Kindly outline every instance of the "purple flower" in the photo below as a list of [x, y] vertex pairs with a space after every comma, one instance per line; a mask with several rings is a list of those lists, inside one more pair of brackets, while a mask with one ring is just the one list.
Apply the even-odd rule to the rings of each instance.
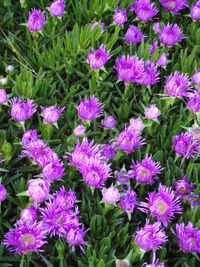
[[144, 140], [141, 140], [142, 138], [138, 133], [133, 131], [129, 128], [125, 128], [119, 135], [117, 138], [117, 144], [120, 149], [127, 153], [130, 153], [137, 149], [144, 144]]
[[200, 69], [199, 69], [193, 74], [192, 79], [193, 83], [199, 86], [200, 84]]
[[161, 23], [157, 22], [155, 23], [154, 24], [153, 29], [155, 33], [160, 33], [161, 29], [160, 28], [160, 24]]
[[121, 170], [116, 172], [116, 173], [115, 177], [118, 182], [123, 185], [123, 184], [126, 185], [129, 183], [130, 177], [127, 171], [123, 169]]
[[113, 116], [109, 116], [105, 118], [104, 118], [103, 122], [103, 126], [108, 129], [111, 129], [115, 127], [116, 123], [116, 121]]
[[50, 5], [50, 9], [49, 9], [51, 17], [52, 16], [61, 17], [63, 15], [65, 7], [65, 3], [64, 5], [63, 0], [58, 0], [54, 2]]
[[128, 191], [126, 191], [120, 198], [120, 205], [123, 210], [128, 212], [133, 213], [134, 210], [137, 204], [137, 194], [132, 190]]
[[18, 99], [15, 97], [10, 101], [12, 106], [11, 109], [11, 116], [14, 120], [19, 122], [23, 122], [27, 120], [36, 112], [37, 108], [34, 106], [33, 101], [28, 98], [27, 97], [26, 103], [23, 98], [18, 98]]
[[150, 55], [151, 57], [158, 46], [158, 41], [157, 40], [151, 45], [150, 51]]
[[165, 67], [167, 64], [167, 54], [165, 53], [163, 53], [157, 60], [156, 62], [158, 66], [159, 65], [161, 67]]
[[194, 185], [194, 183], [189, 184], [188, 182], [188, 178], [187, 177], [183, 177], [181, 180], [175, 181], [174, 182], [175, 189], [177, 194], [183, 197], [183, 196], [188, 195], [190, 194], [192, 189], [193, 189]]
[[134, 131], [139, 134], [143, 129], [144, 126], [142, 120], [139, 118], [135, 119], [131, 119], [130, 121], [130, 124], [128, 128], [129, 130]]
[[129, 43], [135, 44], [139, 43], [144, 37], [144, 36], [141, 30], [135, 26], [134, 25], [130, 25], [125, 35], [125, 40], [127, 44], [131, 44]]
[[162, 248], [162, 246], [168, 239], [164, 231], [161, 227], [161, 223], [159, 222], [155, 222], [154, 224], [150, 224], [148, 219], [147, 218], [145, 226], [142, 228], [138, 229], [137, 233], [135, 237], [135, 242], [137, 246], [146, 251], [160, 249]]
[[127, 13], [125, 9], [116, 9], [114, 15], [114, 17], [113, 18], [115, 23], [120, 25], [124, 24], [127, 20], [127, 16], [126, 12]]
[[48, 198], [48, 194], [49, 196], [50, 187], [48, 182], [42, 179], [38, 179], [33, 179], [28, 181], [28, 192], [29, 196], [33, 199], [33, 201], [37, 202], [41, 202]]
[[194, 156], [193, 154], [197, 153], [197, 146], [199, 145], [199, 141], [194, 139], [191, 133], [187, 132], [186, 133], [182, 133], [173, 137], [173, 147], [176, 153], [187, 158], [188, 159]]
[[45, 13], [46, 12], [35, 9], [33, 9], [32, 12], [29, 12], [28, 23], [28, 27], [31, 32], [37, 32], [42, 30], [44, 25], [45, 19]]
[[153, 259], [153, 260], [152, 264], [145, 264], [144, 267], [165, 267], [164, 263], [159, 263], [159, 259]]
[[109, 49], [106, 53], [106, 49], [104, 45], [101, 45], [99, 49], [95, 50], [94, 51], [93, 47], [91, 53], [88, 54], [87, 59], [90, 65], [90, 68], [93, 69], [98, 69], [102, 68], [105, 64], [110, 58], [111, 56], [109, 55], [110, 51]]
[[107, 203], [110, 204], [114, 204], [119, 201], [119, 190], [116, 188], [112, 186], [108, 188], [104, 188], [102, 191], [103, 200]]
[[156, 105], [152, 104], [150, 104], [148, 108], [145, 108], [145, 116], [146, 118], [154, 121], [155, 120], [159, 117], [161, 112], [160, 111], [157, 107]]
[[167, 226], [169, 221], [170, 223], [174, 218], [174, 214], [178, 214], [182, 213], [181, 205], [180, 200], [180, 196], [176, 196], [175, 192], [169, 187], [164, 186], [160, 185], [157, 193], [153, 192], [148, 193], [148, 197], [147, 199], [148, 203], [142, 202], [140, 202], [140, 210], [147, 213], [148, 213], [149, 210], [153, 217], [156, 217], [158, 221], [163, 223], [166, 228]]
[[132, 82], [139, 82], [143, 73], [144, 73], [144, 61], [139, 59], [137, 56], [126, 56], [124, 55], [119, 58], [116, 59], [116, 64], [115, 66], [118, 76], [119, 79], [124, 81], [125, 83]]
[[94, 140], [90, 142], [89, 142], [87, 138], [84, 138], [81, 144], [80, 144], [79, 140], [75, 147], [73, 152], [71, 153], [67, 153], [67, 158], [69, 161], [69, 165], [74, 166], [76, 166], [79, 170], [81, 166], [85, 164], [85, 163], [88, 159], [93, 157], [97, 158], [101, 158], [101, 152], [100, 148], [98, 144], [94, 144]]
[[130, 167], [133, 169], [132, 176], [136, 181], [136, 182], [140, 184], [144, 183], [149, 184], [153, 184], [155, 179], [156, 181], [158, 178], [157, 174], [160, 174], [162, 169], [159, 162], [155, 162], [152, 160], [152, 156], [150, 156], [146, 155], [145, 159], [144, 159], [140, 162], [142, 163], [136, 162], [136, 165], [133, 161], [133, 165]]
[[79, 125], [75, 128], [73, 132], [75, 136], [80, 137], [84, 135], [86, 131], [86, 128], [81, 124]]
[[190, 110], [195, 113], [199, 112], [200, 110], [200, 94], [196, 91], [192, 92], [194, 93], [188, 94], [188, 99], [189, 97], [187, 105]]
[[87, 231], [88, 230], [84, 231], [84, 227], [82, 225], [81, 229], [80, 227], [74, 227], [72, 226], [67, 232], [65, 236], [67, 241], [71, 246], [72, 244], [72, 251], [74, 251], [74, 246], [79, 245], [83, 253], [85, 253], [82, 247], [82, 245], [87, 244], [86, 240], [85, 242], [84, 239], [84, 235]]
[[40, 252], [44, 251], [40, 248], [47, 243], [47, 241], [45, 241], [46, 235], [45, 237], [46, 232], [43, 230], [43, 226], [41, 222], [37, 223], [37, 222], [32, 223], [34, 224], [25, 224], [19, 221], [15, 224], [15, 229], [10, 229], [8, 233], [5, 234], [4, 238], [3, 243], [10, 251], [15, 253], [18, 254], [26, 254], [29, 252]]
[[33, 224], [37, 219], [37, 210], [33, 205], [32, 207], [30, 206], [26, 208], [21, 211], [20, 216], [20, 220], [25, 224]]
[[101, 155], [105, 158], [109, 160], [114, 158], [117, 152], [115, 145], [116, 144], [106, 144], [102, 146], [101, 151]]
[[12, 65], [7, 65], [6, 68], [7, 73], [8, 72], [12, 72], [14, 70], [14, 66]]
[[97, 158], [89, 158], [86, 162], [85, 160], [85, 164], [81, 166], [80, 171], [83, 177], [85, 183], [92, 187], [101, 188], [103, 187], [106, 180], [110, 177], [111, 177], [111, 171], [110, 164], [107, 164], [101, 160]]
[[145, 63], [145, 68], [144, 73], [143, 73], [139, 82], [141, 85], [146, 86], [151, 86], [158, 82], [159, 78], [159, 75], [160, 73], [157, 69], [157, 67], [155, 63], [154, 62], [150, 62], [148, 59]]
[[167, 10], [171, 11], [171, 12], [176, 14], [177, 13], [181, 10], [188, 6], [188, 4], [187, 0], [160, 0], [160, 2], [164, 9], [165, 8]]
[[[92, 30], [98, 25], [100, 24], [98, 22], [94, 22], [91, 26], [91, 30]], [[104, 27], [104, 23], [102, 23], [104, 22], [100, 23], [101, 32], [103, 32]]]
[[0, 203], [4, 201], [6, 199], [7, 193], [6, 189], [5, 188], [1, 183], [0, 185]]
[[27, 130], [29, 131], [25, 131], [22, 138], [22, 146], [24, 147], [28, 147], [30, 143], [38, 140], [37, 135], [37, 134], [36, 130]]
[[42, 173], [44, 180], [48, 181], [49, 182], [53, 182], [53, 181], [61, 179], [64, 175], [65, 177], [65, 170], [63, 166], [64, 163], [59, 161], [51, 163], [50, 163], [43, 168]]
[[181, 74], [177, 71], [175, 71], [174, 74], [169, 75], [171, 76], [168, 76], [165, 82], [164, 91], [165, 94], [171, 97], [179, 97], [177, 98], [186, 97], [188, 94], [188, 92], [190, 89], [191, 84], [187, 75], [185, 74]]
[[54, 196], [55, 196], [55, 205], [63, 210], [68, 210], [74, 207], [74, 206], [76, 202], [76, 196], [75, 192], [71, 190], [67, 191], [65, 189], [63, 185], [63, 188], [62, 186], [58, 192], [57, 190]]
[[95, 96], [90, 96], [90, 97], [88, 100], [86, 97], [82, 100], [80, 97], [80, 103], [78, 107], [77, 106], [78, 116], [81, 120], [93, 121], [92, 120], [99, 117], [103, 115], [103, 111], [104, 105], [100, 102], [99, 101]]
[[5, 89], [0, 89], [0, 104], [4, 104], [9, 101], [8, 100], [7, 94]]
[[146, 22], [150, 20], [158, 13], [158, 9], [154, 6], [154, 3], [151, 3], [150, 0], [137, 0], [131, 5], [131, 9], [130, 7], [129, 10], [133, 10], [138, 18], [140, 20], [145, 23]]
[[173, 46], [174, 45], [180, 41], [184, 38], [184, 35], [183, 35], [181, 30], [177, 24], [172, 25], [168, 23], [167, 25], [164, 24], [161, 29], [160, 34], [160, 39], [161, 43], [169, 47]]
[[181, 250], [186, 253], [192, 253], [196, 252], [200, 253], [200, 230], [196, 228], [194, 228], [192, 222], [189, 222], [187, 226], [182, 222], [183, 223], [177, 224], [176, 225], [176, 233], [173, 233], [177, 236], [178, 240], [178, 245]]
[[197, 21], [200, 20], [200, 0], [198, 1], [192, 5], [191, 9], [190, 10], [190, 14], [192, 19]]
[[64, 109], [64, 107], [62, 108], [58, 107], [57, 109], [56, 106], [50, 106], [45, 108], [43, 107], [41, 107], [42, 111], [42, 114], [44, 122], [48, 124], [53, 124], [57, 122], [60, 117], [60, 115]]

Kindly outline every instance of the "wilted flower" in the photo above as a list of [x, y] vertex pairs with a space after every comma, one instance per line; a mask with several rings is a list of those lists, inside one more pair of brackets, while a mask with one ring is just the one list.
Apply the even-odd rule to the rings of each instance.
[[34, 206], [30, 206], [28, 207], [23, 209], [20, 214], [20, 220], [25, 224], [33, 224], [37, 219], [37, 210]]
[[79, 125], [75, 128], [73, 132], [75, 136], [79, 137], [84, 135], [86, 130], [86, 128], [81, 124]]
[[113, 116], [109, 116], [105, 118], [104, 118], [103, 122], [103, 126], [108, 129], [111, 129], [115, 127], [116, 121]]
[[102, 146], [101, 151], [101, 155], [105, 158], [109, 160], [114, 158], [117, 152], [115, 145], [116, 144], [106, 144]]
[[187, 105], [190, 110], [195, 113], [199, 112], [200, 110], [200, 94], [196, 91], [192, 92], [194, 93], [188, 94], [188, 100]]
[[113, 204], [119, 201], [119, 190], [116, 188], [112, 186], [108, 188], [104, 188], [102, 191], [103, 199], [106, 203]]
[[37, 32], [42, 30], [44, 25], [45, 19], [45, 13], [46, 12], [35, 9], [33, 9], [32, 12], [29, 12], [28, 25], [29, 30], [32, 32]]
[[141, 30], [135, 26], [134, 25], [130, 25], [125, 35], [125, 39], [126, 43], [131, 44], [129, 43], [135, 44], [139, 43], [144, 37], [144, 36]]
[[188, 195], [190, 194], [192, 189], [193, 189], [194, 185], [193, 183], [189, 184], [188, 182], [188, 178], [187, 177], [183, 177], [181, 180], [175, 181], [174, 182], [175, 189], [177, 194], [183, 197], [183, 196]]
[[12, 72], [14, 70], [14, 66], [12, 65], [7, 65], [6, 70], [8, 72]]
[[163, 25], [160, 32], [160, 39], [161, 43], [169, 47], [173, 46], [174, 45], [183, 39], [184, 37], [181, 30], [177, 24], [172, 25], [168, 23], [167, 25], [163, 24]]
[[189, 222], [187, 226], [182, 222], [183, 223], [177, 224], [176, 225], [176, 233], [173, 233], [177, 236], [178, 240], [178, 245], [183, 252], [188, 253], [193, 253], [195, 252], [200, 253], [200, 230], [196, 228], [194, 228], [192, 222]]
[[157, 107], [156, 105], [152, 104], [150, 104], [148, 108], [145, 109], [145, 116], [146, 118], [151, 120], [155, 120], [159, 117], [161, 112], [160, 111]]
[[33, 199], [33, 201], [37, 202], [41, 202], [48, 198], [48, 194], [49, 196], [50, 187], [48, 182], [42, 179], [38, 178], [39, 179], [33, 179], [28, 181], [28, 192], [29, 196]]
[[154, 3], [151, 3], [150, 0], [136, 0], [134, 3], [133, 2], [129, 8], [129, 10], [131, 10], [135, 12], [138, 19], [142, 21], [142, 22], [146, 22], [153, 18], [158, 12], [158, 10], [154, 5]]
[[176, 97], [181, 98], [179, 97], [184, 97], [188, 96], [188, 92], [190, 89], [191, 84], [187, 75], [182, 73], [181, 75], [178, 71], [175, 71], [174, 74], [169, 75], [165, 81], [164, 92], [165, 94], [171, 97]]
[[132, 82], [139, 82], [143, 73], [144, 73], [144, 61], [139, 59], [137, 56], [126, 56], [124, 55], [119, 58], [116, 59], [116, 64], [115, 66], [118, 76], [119, 79], [124, 81], [125, 83]]
[[77, 106], [78, 116], [81, 120], [93, 121], [92, 120], [101, 116], [102, 116], [103, 112], [104, 105], [100, 102], [99, 101], [95, 96], [90, 96], [90, 97], [88, 100], [86, 97], [82, 100], [80, 97], [80, 103], [78, 107]]
[[123, 24], [127, 21], [127, 17], [126, 10], [124, 9], [116, 9], [114, 15], [114, 17], [113, 18], [115, 23], [118, 24], [122, 25]]
[[142, 120], [139, 118], [135, 119], [131, 119], [130, 122], [130, 126], [129, 124], [128, 129], [131, 129], [129, 130], [134, 131], [139, 134], [139, 132], [140, 132], [142, 131], [144, 126]]
[[99, 49], [95, 50], [94, 51], [93, 47], [91, 53], [88, 54], [87, 59], [90, 65], [90, 68], [93, 69], [98, 69], [102, 68], [105, 64], [110, 58], [111, 56], [109, 55], [110, 51], [109, 49], [106, 53], [106, 49], [104, 45], [101, 45]]
[[153, 29], [155, 33], [160, 33], [161, 29], [160, 28], [160, 24], [161, 23], [157, 22], [155, 23], [154, 24]]
[[192, 79], [193, 83], [199, 86], [200, 84], [200, 69], [199, 69], [193, 74]]
[[58, 0], [54, 2], [50, 5], [50, 9], [49, 9], [51, 17], [52, 16], [61, 17], [63, 15], [65, 7], [65, 3], [64, 5], [63, 0]]
[[34, 224], [25, 224], [19, 221], [15, 224], [15, 229], [10, 229], [8, 233], [5, 234], [4, 238], [3, 243], [10, 251], [15, 253], [18, 254], [26, 254], [29, 252], [40, 252], [44, 251], [40, 248], [47, 243], [47, 241], [45, 241], [46, 236], [46, 232], [43, 230], [43, 226], [41, 222], [37, 223], [37, 222], [32, 223]]
[[155, 182], [153, 181], [158, 179], [157, 173], [158, 174], [160, 174], [162, 169], [159, 162], [155, 162], [152, 160], [152, 156], [150, 156], [146, 155], [145, 159], [142, 160], [140, 164], [139, 162], [134, 163], [133, 161], [133, 165], [131, 167], [133, 170], [131, 178], [133, 178], [135, 179], [137, 183], [142, 184], [140, 183], [152, 184]]
[[6, 199], [7, 193], [6, 189], [5, 188], [1, 183], [0, 185], [0, 203], [4, 201]]
[[136, 245], [140, 247], [142, 249], [148, 251], [148, 250], [152, 250], [161, 249], [163, 244], [168, 240], [168, 239], [164, 231], [161, 227], [161, 223], [159, 222], [155, 222], [154, 224], [150, 224], [148, 219], [147, 218], [145, 226], [142, 228], [138, 229], [137, 233], [135, 237], [135, 241]]
[[158, 41], [157, 40], [151, 45], [150, 51], [150, 55], [151, 57], [158, 46]]
[[137, 204], [137, 194], [132, 190], [128, 191], [126, 191], [120, 198], [120, 205], [123, 210], [128, 212], [133, 213], [134, 210]]
[[163, 53], [157, 60], [156, 62], [158, 66], [159, 65], [161, 67], [165, 67], [167, 64], [167, 54], [165, 53]]
[[139, 82], [141, 85], [146, 86], [151, 86], [158, 82], [159, 78], [159, 75], [160, 73], [157, 69], [157, 67], [155, 63], [154, 62], [150, 62], [148, 59], [145, 63], [145, 68], [144, 73], [143, 73]]
[[161, 5], [167, 10], [168, 10], [176, 14], [177, 13], [181, 10], [188, 6], [188, 4], [187, 0], [160, 0]]
[[18, 98], [18, 100], [15, 96], [11, 101], [11, 106], [12, 104], [11, 111], [11, 116], [14, 120], [19, 122], [23, 122], [30, 118], [36, 111], [37, 110], [35, 106], [34, 105], [33, 100], [29, 100], [31, 99], [27, 98], [26, 103], [23, 98]]
[[0, 104], [3, 104], [7, 102], [8, 101], [8, 97], [5, 89], [0, 89]]
[[22, 146], [24, 147], [28, 147], [30, 143], [38, 140], [37, 133], [37, 131], [35, 130], [27, 130], [29, 131], [25, 131], [22, 138]]
[[197, 139], [196, 141], [195, 138], [193, 138], [192, 134], [188, 132], [184, 133], [182, 133], [173, 137], [173, 147], [177, 154], [178, 154], [187, 158], [188, 159], [194, 156], [195, 153], [197, 153], [197, 147], [199, 143]]
[[190, 14], [192, 19], [196, 21], [200, 20], [200, 0], [198, 1], [192, 5], [191, 9], [190, 10]]
[[42, 114], [44, 122], [48, 124], [53, 124], [57, 122], [60, 117], [60, 115], [64, 109], [64, 107], [62, 108], [58, 107], [58, 108], [55, 106], [51, 106], [44, 108], [45, 107], [41, 107], [42, 111]]
[[[98, 23], [99, 22], [94, 22], [91, 26], [91, 30], [92, 30], [98, 25], [100, 24]], [[102, 22], [101, 21], [100, 25], [101, 31], [102, 33], [104, 28], [104, 23]]]
[[182, 213], [181, 205], [180, 200], [180, 196], [177, 196], [173, 190], [169, 187], [164, 186], [160, 185], [157, 193], [152, 192], [148, 193], [148, 197], [147, 199], [148, 203], [142, 202], [140, 202], [140, 210], [147, 213], [148, 213], [149, 210], [153, 217], [156, 217], [158, 221], [163, 223], [166, 228], [169, 221], [170, 223], [174, 218], [174, 214], [178, 214]]
[[63, 162], [58, 161], [56, 162], [50, 163], [43, 168], [42, 173], [43, 177], [46, 181], [50, 182], [60, 179], [64, 176], [65, 176], [65, 170], [63, 166]]

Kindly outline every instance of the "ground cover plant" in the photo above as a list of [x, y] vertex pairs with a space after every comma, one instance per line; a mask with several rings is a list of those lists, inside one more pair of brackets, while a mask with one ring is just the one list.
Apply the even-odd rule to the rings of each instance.
[[0, 156], [0, 239], [0, 267], [11, 266], [110, 267], [115, 266], [194, 267], [200, 265], [200, 200], [199, 196], [200, 152], [200, 65], [199, 61], [200, 49], [200, 1], [172, 0], [158, 1], [142, 0], [128, 1], [106, 0], [34, 1], [23, 0], [17, 1], [5, 0], [0, 2]]

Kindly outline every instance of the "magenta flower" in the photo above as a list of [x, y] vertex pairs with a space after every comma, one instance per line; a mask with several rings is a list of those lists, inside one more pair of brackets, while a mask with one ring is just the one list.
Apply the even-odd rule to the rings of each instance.
[[187, 177], [184, 177], [180, 180], [174, 181], [174, 184], [176, 192], [179, 196], [183, 196], [182, 197], [186, 195], [190, 195], [192, 188], [193, 190], [194, 184], [194, 183], [189, 184], [188, 179]]
[[171, 12], [176, 14], [177, 13], [183, 9], [188, 6], [188, 4], [187, 0], [160, 0], [160, 2], [163, 7], [164, 8], [169, 11], [171, 11]]
[[116, 188], [112, 186], [108, 188], [104, 188], [102, 191], [103, 201], [109, 204], [114, 204], [119, 201], [119, 190]]
[[150, 62], [148, 59], [145, 63], [145, 68], [144, 73], [143, 73], [139, 82], [141, 85], [146, 86], [151, 86], [158, 82], [159, 80], [159, 76], [160, 72], [157, 69], [157, 67], [155, 63], [154, 62]]
[[126, 12], [127, 13], [125, 9], [116, 9], [114, 13], [114, 14], [113, 18], [115, 23], [120, 25], [124, 24], [127, 20], [127, 16]]
[[158, 41], [157, 40], [151, 45], [150, 51], [150, 55], [151, 57], [158, 46]]
[[126, 191], [120, 198], [120, 205], [123, 210], [128, 212], [133, 213], [134, 210], [138, 202], [137, 201], [137, 194], [132, 190], [128, 191]]
[[198, 21], [200, 20], [200, 0], [198, 1], [192, 5], [192, 6], [190, 10], [190, 15], [193, 20]]
[[135, 26], [134, 25], [130, 25], [125, 35], [125, 40], [127, 44], [136, 44], [140, 42], [141, 42], [141, 41], [144, 37], [144, 36], [141, 30]]
[[165, 81], [164, 92], [165, 94], [171, 97], [177, 97], [179, 98], [188, 96], [188, 91], [189, 93], [191, 84], [187, 75], [182, 73], [181, 75], [178, 71], [175, 71], [174, 74], [169, 75]]
[[87, 59], [90, 65], [90, 68], [93, 69], [98, 69], [102, 68], [105, 64], [110, 58], [111, 56], [109, 55], [110, 51], [109, 49], [106, 53], [106, 49], [104, 45], [101, 45], [99, 49], [95, 50], [94, 51], [93, 47], [91, 53], [88, 54]]
[[113, 159], [115, 156], [117, 152], [116, 147], [116, 145], [114, 144], [106, 144], [102, 146], [101, 151], [101, 155], [108, 160]]
[[36, 130], [27, 130], [29, 131], [25, 131], [22, 138], [22, 146], [24, 147], [28, 147], [30, 143], [38, 140], [37, 135], [37, 134]]
[[173, 148], [177, 154], [178, 154], [187, 158], [188, 159], [195, 156], [193, 155], [197, 153], [197, 148], [199, 144], [199, 141], [194, 139], [191, 133], [187, 132], [186, 133], [182, 133], [173, 137]]
[[169, 47], [171, 47], [182, 40], [184, 37], [181, 30], [177, 24], [172, 25], [168, 23], [167, 25], [164, 24], [161, 29], [160, 34], [160, 39], [161, 43]]
[[33, 100], [29, 100], [31, 99], [27, 98], [26, 103], [23, 98], [18, 98], [18, 99], [15, 97], [10, 101], [12, 106], [11, 109], [11, 116], [14, 120], [19, 122], [23, 122], [27, 120], [35, 113], [37, 109], [34, 105]]
[[57, 122], [60, 117], [61, 114], [64, 109], [64, 107], [62, 108], [58, 107], [57, 109], [56, 106], [50, 106], [45, 108], [43, 107], [41, 107], [42, 111], [42, 114], [44, 122], [48, 124], [53, 124]]
[[161, 223], [159, 222], [155, 222], [154, 224], [150, 224], [149, 220], [147, 218], [145, 226], [142, 228], [138, 229], [137, 233], [135, 237], [135, 244], [145, 251], [160, 249], [162, 248], [162, 246], [168, 239], [164, 231], [161, 227]]
[[36, 9], [33, 9], [32, 12], [29, 12], [28, 23], [28, 27], [31, 32], [35, 32], [42, 31], [45, 21], [45, 13], [46, 12], [42, 11]]
[[188, 94], [188, 100], [187, 105], [190, 110], [195, 113], [199, 112], [200, 110], [200, 94], [196, 91], [192, 92], [194, 93]]
[[153, 29], [155, 33], [160, 33], [161, 29], [160, 28], [160, 24], [161, 23], [157, 22], [155, 23], [154, 24]]
[[140, 202], [140, 206], [139, 209], [144, 212], [148, 213], [149, 210], [152, 216], [157, 218], [158, 221], [163, 223], [166, 228], [167, 226], [169, 221], [170, 222], [175, 218], [174, 214], [178, 214], [182, 213], [181, 205], [180, 200], [180, 196], [176, 196], [175, 192], [169, 187], [164, 186], [160, 185], [157, 193], [152, 192], [148, 193], [148, 197], [147, 199], [148, 203], [142, 202]]
[[103, 122], [103, 126], [108, 129], [113, 129], [115, 127], [116, 121], [113, 116], [109, 116], [105, 118], [104, 118]]
[[79, 125], [75, 128], [73, 132], [75, 136], [80, 137], [84, 135], [86, 131], [86, 128], [81, 124]]
[[200, 69], [199, 69], [193, 74], [192, 79], [193, 83], [199, 86], [200, 84]]
[[146, 155], [145, 159], [142, 160], [140, 164], [139, 162], [134, 163], [134, 161], [132, 167], [131, 165], [132, 170], [133, 168], [132, 177], [130, 177], [135, 179], [137, 183], [141, 184], [144, 183], [149, 184], [153, 184], [158, 178], [158, 176], [157, 175], [161, 173], [162, 167], [161, 167], [159, 162], [155, 162], [152, 160], [152, 156], [150, 156]]
[[154, 259], [153, 257], [153, 262], [150, 264], [145, 263], [144, 267], [165, 267], [164, 263], [159, 263], [159, 259]]
[[6, 72], [12, 72], [14, 70], [14, 66], [12, 65], [7, 65], [6, 68]]
[[8, 97], [5, 89], [0, 89], [0, 104], [6, 104], [4, 103], [8, 102]]
[[63, 0], [58, 0], [54, 2], [50, 5], [50, 10], [49, 8], [50, 14], [51, 16], [60, 17], [62, 17], [63, 13], [64, 13], [65, 5], [63, 2]]
[[53, 181], [61, 179], [64, 175], [65, 177], [65, 170], [63, 166], [64, 163], [60, 161], [56, 162], [50, 163], [43, 168], [42, 173], [44, 180], [45, 180], [49, 182], [53, 182]]
[[117, 138], [117, 144], [120, 149], [127, 153], [130, 153], [137, 149], [144, 144], [144, 140], [142, 140], [142, 138], [138, 133], [133, 131], [129, 128], [125, 128], [119, 135]]
[[20, 216], [20, 220], [25, 224], [33, 224], [37, 219], [37, 210], [33, 205], [32, 207], [30, 206], [26, 208], [21, 211]]
[[7, 193], [6, 189], [1, 183], [0, 186], [0, 203], [4, 201], [6, 199]]
[[174, 233], [178, 239], [178, 245], [181, 250], [186, 253], [193, 253], [195, 252], [200, 253], [200, 231], [198, 228], [194, 228], [192, 222], [189, 222], [187, 226], [182, 222], [183, 223], [177, 224], [176, 225], [176, 234], [174, 231]]
[[161, 67], [165, 67], [167, 64], [167, 55], [168, 54], [164, 53], [157, 59], [156, 64]]
[[80, 227], [76, 227], [72, 226], [67, 232], [65, 236], [67, 241], [72, 247], [72, 251], [74, 251], [74, 246], [78, 245], [81, 249], [83, 253], [85, 253], [82, 247], [82, 245], [88, 244], [86, 243], [88, 242], [84, 241], [84, 234], [89, 230], [84, 231], [84, 227], [82, 225], [81, 229]]
[[151, 3], [150, 0], [137, 0], [133, 3], [132, 3], [129, 9], [135, 12], [138, 19], [145, 23], [150, 20], [158, 13], [158, 9], [154, 6], [154, 3]]
[[[94, 22], [91, 26], [91, 30], [92, 30], [98, 25], [100, 24], [98, 22]], [[100, 23], [101, 32], [103, 32], [104, 27], [104, 23], [102, 23], [104, 22]]]
[[77, 106], [78, 116], [81, 120], [93, 121], [92, 120], [99, 117], [103, 115], [103, 111], [104, 105], [100, 102], [99, 101], [95, 96], [90, 96], [90, 98], [88, 99], [85, 97], [82, 101], [82, 98], [80, 98], [80, 103], [78, 107]]
[[40, 252], [44, 251], [40, 248], [47, 243], [47, 241], [45, 241], [46, 235], [45, 237], [46, 232], [43, 230], [43, 226], [41, 222], [37, 223], [37, 222], [32, 223], [34, 224], [25, 224], [19, 221], [15, 224], [15, 229], [10, 229], [8, 233], [5, 234], [4, 238], [3, 243], [10, 251], [15, 253], [18, 254], [26, 254], [29, 252]]
[[84, 182], [90, 186], [98, 188], [102, 188], [103, 187], [106, 180], [110, 177], [111, 177], [111, 171], [110, 164], [107, 164], [98, 158], [89, 158], [86, 162], [85, 160], [85, 164], [81, 166], [80, 171], [83, 177]]
[[47, 199], [48, 195], [49, 195], [50, 187], [48, 182], [42, 179], [38, 178], [39, 179], [33, 179], [28, 181], [28, 192], [29, 196], [33, 199], [33, 201], [37, 202], [41, 202]]
[[144, 61], [139, 59], [137, 56], [126, 56], [124, 55], [119, 58], [116, 59], [116, 63], [115, 67], [118, 75], [118, 79], [122, 80], [126, 83], [125, 84], [129, 82], [139, 82], [144, 72]]
[[128, 127], [129, 130], [134, 131], [139, 134], [143, 129], [144, 127], [142, 120], [139, 118], [135, 119], [131, 119], [130, 121], [130, 125]]
[[150, 104], [148, 108], [145, 108], [145, 116], [146, 118], [154, 121], [155, 120], [159, 117], [161, 112], [160, 111], [157, 107], [156, 105], [152, 104]]
[[54, 193], [55, 201], [55, 205], [63, 210], [68, 210], [74, 207], [74, 206], [76, 202], [76, 196], [75, 192], [71, 190], [67, 191], [66, 191], [64, 186], [62, 186], [59, 191], [56, 191], [55, 195]]

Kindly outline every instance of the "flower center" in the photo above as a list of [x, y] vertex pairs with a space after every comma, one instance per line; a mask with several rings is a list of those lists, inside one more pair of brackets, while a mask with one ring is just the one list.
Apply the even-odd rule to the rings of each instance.
[[27, 234], [23, 234], [21, 238], [20, 239], [20, 240], [23, 246], [24, 245], [33, 245], [35, 242], [35, 236], [34, 235], [30, 233], [25, 233]]
[[171, 8], [175, 8], [176, 6], [176, 2], [174, 1], [170, 1], [169, 4], [170, 9]]
[[169, 207], [167, 203], [163, 200], [158, 200], [157, 205], [156, 205], [158, 209], [158, 214], [161, 215], [165, 214], [167, 211]]
[[141, 178], [149, 177], [150, 175], [150, 170], [147, 168], [143, 167], [140, 169], [140, 173], [139, 173]]

